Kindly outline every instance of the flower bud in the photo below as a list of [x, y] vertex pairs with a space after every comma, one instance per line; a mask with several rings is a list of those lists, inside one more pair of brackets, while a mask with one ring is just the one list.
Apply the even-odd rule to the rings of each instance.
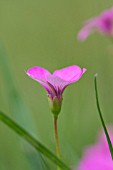
[[60, 112], [62, 103], [62, 98], [59, 99], [56, 95], [53, 99], [50, 95], [48, 95], [48, 99], [51, 111], [54, 115], [55, 116], [57, 117]]

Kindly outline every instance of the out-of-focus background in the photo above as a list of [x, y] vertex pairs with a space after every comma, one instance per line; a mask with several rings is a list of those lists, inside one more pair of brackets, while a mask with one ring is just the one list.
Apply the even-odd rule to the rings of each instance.
[[[62, 158], [68, 165], [75, 165], [81, 156], [83, 151], [86, 146], [94, 142], [101, 125], [96, 107], [95, 100], [93, 77], [95, 73], [98, 73], [98, 82], [100, 103], [107, 123], [113, 123], [113, 44], [107, 37], [95, 33], [88, 38], [86, 42], [80, 43], [77, 39], [77, 35], [85, 20], [97, 15], [104, 9], [112, 7], [113, 0], [104, 1], [104, 0], [97, 1], [93, 0], [79, 1], [81, 0], [61, 0], [54, 1], [50, 0], [32, 0], [34, 1], [26, 0], [15, 1], [13, 0], [1, 0], [0, 3], [0, 109], [31, 133], [37, 138], [46, 146], [55, 153], [55, 143], [53, 131], [53, 117], [49, 110], [46, 92], [44, 88], [36, 82], [31, 79], [26, 75], [24, 70], [37, 65], [46, 68], [52, 72], [57, 69], [75, 64], [87, 68], [87, 72], [83, 76], [81, 80], [65, 89], [63, 103], [58, 125], [59, 132], [59, 136]], [[34, 170], [55, 169], [55, 166], [47, 159], [41, 155], [36, 153], [32, 148], [10, 129], [0, 122], [0, 170]]]

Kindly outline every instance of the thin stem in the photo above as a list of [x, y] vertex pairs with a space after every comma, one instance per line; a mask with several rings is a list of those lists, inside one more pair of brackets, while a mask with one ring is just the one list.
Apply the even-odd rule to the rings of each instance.
[[106, 137], [108, 144], [112, 159], [113, 161], [113, 149], [112, 144], [110, 139], [109, 134], [106, 127], [102, 114], [99, 103], [98, 95], [97, 84], [97, 78], [96, 80], [97, 74], [95, 74], [94, 80], [95, 88], [96, 102], [98, 111], [101, 121], [103, 127]]
[[[60, 160], [60, 149], [59, 145], [58, 134], [57, 121], [58, 117], [54, 117], [54, 130], [56, 143], [56, 150], [57, 156]], [[58, 165], [57, 170], [60, 170], [59, 166]]]

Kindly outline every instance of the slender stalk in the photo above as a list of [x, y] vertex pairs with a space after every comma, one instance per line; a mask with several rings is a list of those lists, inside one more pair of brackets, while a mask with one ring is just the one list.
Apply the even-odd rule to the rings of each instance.
[[[56, 150], [57, 156], [60, 160], [60, 149], [58, 136], [58, 132], [57, 123], [58, 117], [55, 117], [54, 115], [54, 130], [56, 143]], [[57, 170], [61, 170], [60, 169], [58, 165]]]
[[96, 80], [97, 74], [95, 74], [94, 79], [95, 90], [96, 100], [97, 107], [101, 122], [105, 133], [108, 144], [112, 159], [113, 161], [113, 149], [109, 134], [106, 127], [102, 114], [100, 107], [98, 96], [97, 83], [97, 78]]

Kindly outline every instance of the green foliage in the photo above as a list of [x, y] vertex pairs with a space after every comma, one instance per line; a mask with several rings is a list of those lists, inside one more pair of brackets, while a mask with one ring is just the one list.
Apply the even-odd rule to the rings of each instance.
[[[5, 48], [4, 47], [1, 42], [0, 47], [0, 59], [1, 63], [0, 63], [4, 80], [5, 81], [4, 86], [5, 84], [6, 93], [8, 94], [7, 96], [9, 107], [9, 109], [12, 114], [20, 124], [28, 130], [31, 134], [35, 134], [36, 137], [36, 130], [34, 126], [34, 123], [31, 116], [30, 111], [28, 107], [22, 97], [20, 91], [15, 83], [14, 78], [13, 78], [10, 66], [6, 52]], [[37, 168], [40, 170], [48, 169], [48, 165], [46, 164], [44, 158], [40, 155], [41, 154], [37, 152], [28, 144], [27, 144], [20, 139], [19, 141], [21, 145], [20, 144], [20, 149], [23, 151], [25, 156], [28, 160], [28, 162], [32, 170], [37, 170]]]
[[33, 137], [26, 131], [16, 123], [7, 116], [2, 112], [0, 110], [0, 120], [5, 123], [5, 124], [11, 128], [24, 139], [32, 145], [36, 150], [40, 152], [47, 157], [57, 165], [63, 169], [64, 170], [69, 170], [71, 169], [67, 166], [60, 160], [50, 151], [42, 144], [37, 140]]

